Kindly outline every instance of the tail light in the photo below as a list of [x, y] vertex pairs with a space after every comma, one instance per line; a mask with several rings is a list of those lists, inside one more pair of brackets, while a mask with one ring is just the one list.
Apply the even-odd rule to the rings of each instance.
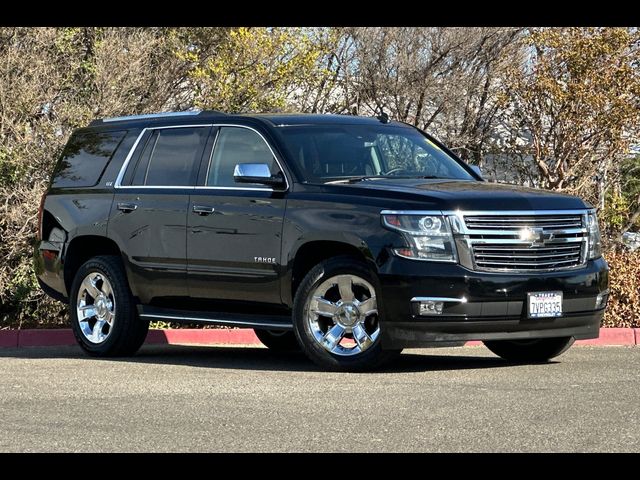
[[46, 197], [46, 192], [42, 194], [38, 211], [38, 223], [37, 240], [42, 240], [42, 233], [43, 224], [42, 226], [44, 205]]

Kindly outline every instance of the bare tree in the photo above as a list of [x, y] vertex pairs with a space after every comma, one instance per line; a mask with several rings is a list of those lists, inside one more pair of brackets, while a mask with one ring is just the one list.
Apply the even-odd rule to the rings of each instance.
[[492, 28], [343, 28], [338, 58], [346, 59], [348, 66], [341, 62], [344, 102], [351, 113], [372, 114], [381, 108], [390, 113], [393, 118], [429, 130], [451, 145], [464, 158], [480, 164], [492, 138], [499, 103], [496, 99], [501, 77], [510, 58], [518, 48], [516, 40], [522, 29]]
[[638, 125], [640, 121], [640, 71], [637, 66], [640, 53], [640, 32], [636, 29], [614, 28], [565, 28], [561, 29], [534, 29], [525, 39], [529, 54], [522, 63], [514, 64], [505, 84], [505, 93], [510, 105], [505, 122], [511, 133], [511, 151], [523, 157], [528, 157], [535, 167], [542, 187], [578, 193], [590, 199], [594, 205], [604, 206], [607, 189], [617, 180], [620, 160], [629, 155], [630, 146], [638, 141]]

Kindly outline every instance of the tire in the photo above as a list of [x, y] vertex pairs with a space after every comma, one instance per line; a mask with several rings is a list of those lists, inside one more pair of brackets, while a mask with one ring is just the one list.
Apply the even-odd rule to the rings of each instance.
[[324, 369], [335, 371], [367, 371], [376, 369], [396, 357], [401, 350], [382, 350], [377, 295], [379, 290], [377, 278], [363, 262], [346, 256], [340, 256], [323, 261], [310, 270], [302, 281], [295, 295], [293, 311], [294, 332], [304, 352], [311, 360]]
[[69, 297], [72, 329], [78, 343], [89, 355], [102, 357], [125, 356], [134, 354], [144, 342], [149, 328], [149, 321], [138, 317], [135, 301], [130, 291], [120, 257], [104, 255], [91, 258], [81, 266], [75, 276]]
[[293, 331], [277, 330], [254, 329], [255, 334], [262, 343], [264, 345], [271, 350], [275, 352], [295, 352], [300, 351], [300, 346]]
[[519, 363], [543, 363], [564, 353], [574, 342], [574, 337], [557, 337], [551, 338], [521, 340], [485, 341], [485, 346], [495, 354], [510, 362]]

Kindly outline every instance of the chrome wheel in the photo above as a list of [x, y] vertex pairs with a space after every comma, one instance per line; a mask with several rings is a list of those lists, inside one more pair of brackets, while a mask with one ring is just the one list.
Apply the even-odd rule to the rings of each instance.
[[115, 299], [112, 287], [109, 281], [102, 273], [96, 272], [92, 272], [86, 276], [82, 282], [78, 291], [76, 307], [77, 317], [81, 332], [88, 341], [94, 344], [99, 344], [104, 342], [109, 336], [112, 330], [115, 317], [115, 310], [116, 306]]
[[341, 356], [351, 356], [359, 354], [370, 348], [375, 342], [379, 335], [380, 331], [375, 290], [371, 284], [359, 276], [347, 274], [333, 276], [321, 283], [315, 290], [307, 302], [305, 310], [305, 316], [314, 338], [323, 348], [333, 354]]

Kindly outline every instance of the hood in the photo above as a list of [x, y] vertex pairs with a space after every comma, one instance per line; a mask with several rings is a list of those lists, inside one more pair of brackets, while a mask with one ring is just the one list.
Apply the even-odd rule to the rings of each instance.
[[384, 179], [370, 179], [351, 184], [345, 186], [358, 189], [363, 193], [368, 190], [374, 195], [374, 191], [385, 192], [395, 192], [398, 199], [403, 199], [422, 202], [428, 203], [430, 208], [445, 210], [539, 210], [582, 209], [591, 207], [578, 197], [554, 192], [511, 185], [470, 180], [428, 179]]

